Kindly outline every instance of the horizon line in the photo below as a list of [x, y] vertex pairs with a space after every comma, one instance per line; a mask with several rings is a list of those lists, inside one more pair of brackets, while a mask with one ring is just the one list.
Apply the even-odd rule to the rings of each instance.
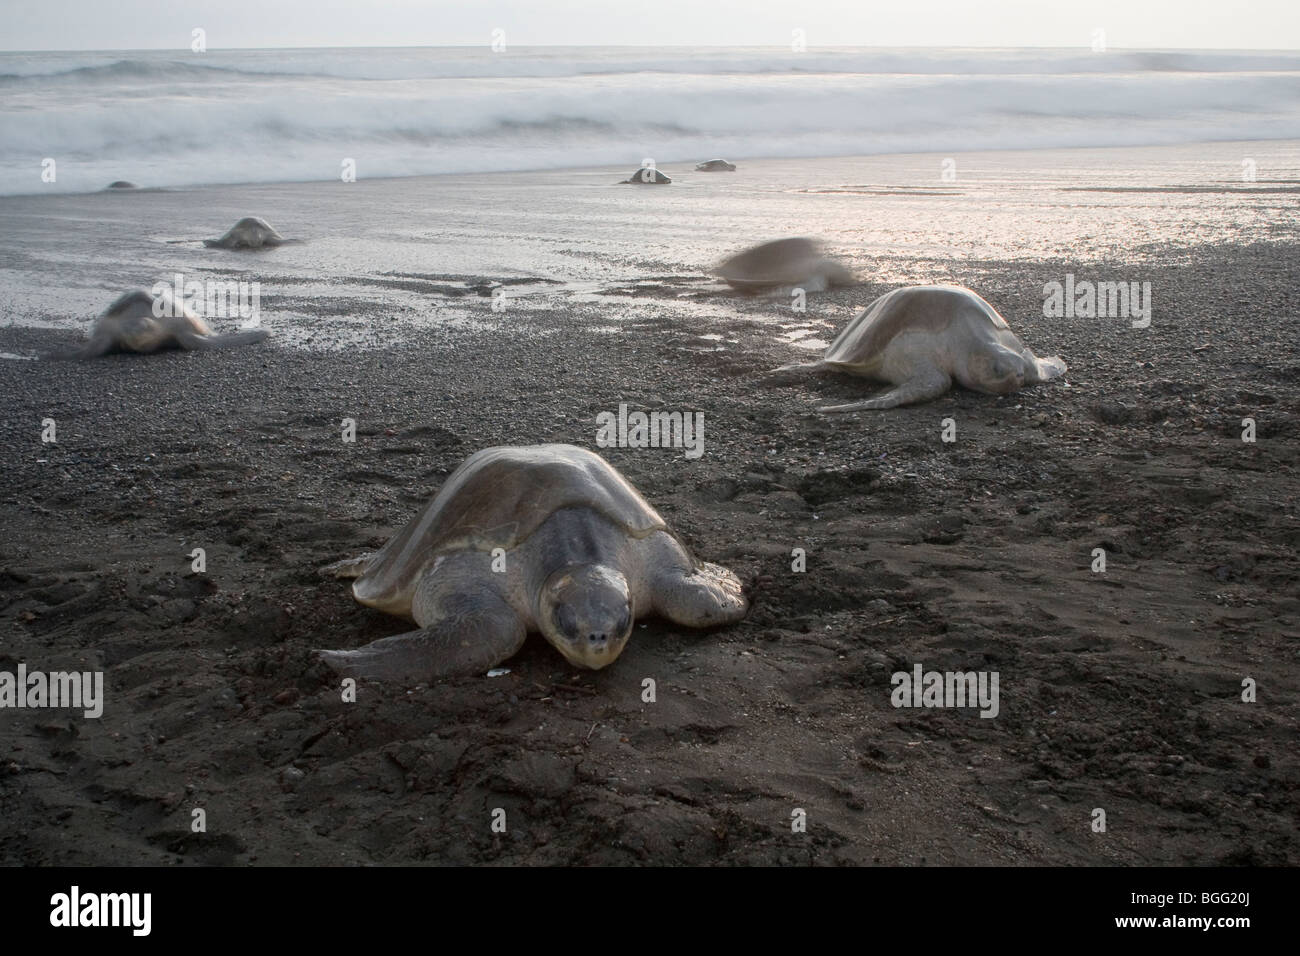
[[[1108, 46], [1104, 52], [1093, 51], [1085, 44], [1017, 46], [995, 45], [900, 44], [885, 45], [863, 44], [818, 44], [801, 51], [798, 55], [826, 51], [855, 49], [864, 50], [1054, 50], [1074, 50], [1100, 56], [1116, 52], [1291, 53], [1300, 53], [1300, 47], [1209, 47], [1187, 46], [1159, 47], [1130, 47]], [[662, 49], [787, 50], [789, 44], [726, 44], [692, 43], [641, 44], [621, 43], [537, 43], [512, 45], [514, 49]], [[491, 42], [472, 42], [431, 44], [381, 43], [365, 45], [338, 44], [284, 46], [232, 46], [208, 47], [204, 52], [300, 50], [396, 50], [491, 48]], [[138, 47], [17, 48], [0, 47], [0, 53], [91, 53], [172, 52], [193, 54], [187, 46], [144, 46]]]

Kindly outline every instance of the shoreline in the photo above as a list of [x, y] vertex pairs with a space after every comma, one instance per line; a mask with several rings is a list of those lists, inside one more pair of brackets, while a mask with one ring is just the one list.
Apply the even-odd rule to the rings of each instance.
[[[593, 327], [620, 326], [623, 316], [668, 300], [702, 324], [748, 318], [762, 322], [781, 314], [773, 301], [725, 297], [710, 271], [721, 258], [753, 242], [795, 234], [819, 236], [829, 250], [866, 281], [892, 285], [974, 281], [982, 263], [1035, 262], [1040, 274], [1013, 295], [1016, 304], [1071, 272], [1090, 271], [1105, 279], [1141, 281], [1148, 264], [1216, 242], [1238, 245], [1289, 242], [1300, 188], [1300, 141], [1278, 141], [1258, 159], [1260, 184], [1233, 183], [1242, 146], [977, 154], [959, 157], [952, 181], [944, 181], [937, 155], [748, 162], [737, 173], [689, 174], [668, 186], [620, 186], [608, 172], [497, 173], [321, 183], [0, 198], [0, 216], [9, 237], [0, 247], [10, 264], [0, 279], [7, 302], [4, 328], [86, 329], [107, 304], [129, 289], [186, 279], [260, 283], [262, 314], [285, 343], [327, 349], [376, 344], [431, 323], [452, 327], [481, 325], [492, 294], [505, 294], [519, 311], [604, 303], [614, 318]], [[245, 215], [259, 215], [299, 244], [256, 253], [231, 253], [202, 247]], [[1202, 183], [1172, 191], [1169, 183]]]
[[[1300, 144], [1294, 136], [1264, 139], [1216, 138], [1184, 141], [1092, 146], [1067, 145], [965, 150], [913, 150], [861, 153], [766, 155], [729, 155], [725, 158], [737, 163], [838, 162], [885, 160], [918, 160], [958, 156], [967, 159], [1043, 154], [1055, 152], [1077, 154], [1161, 151], [1194, 151], [1198, 147], [1218, 150], [1230, 146], [1283, 149]], [[23, 193], [0, 194], [0, 202], [38, 197], [54, 198], [161, 193], [183, 194], [246, 189], [293, 187], [321, 187], [338, 183], [344, 186], [337, 175], [329, 178], [297, 180], [263, 180], [195, 183], [163, 186], [140, 184], [130, 190], [111, 190], [106, 187], [75, 192], [38, 191]], [[400, 184], [484, 177], [510, 178], [537, 175], [625, 175], [634, 164], [614, 165], [606, 163], [587, 166], [544, 166], [507, 169], [445, 171], [402, 175], [357, 177], [356, 183]], [[665, 172], [669, 167], [690, 167], [676, 170], [677, 174], [694, 171], [695, 164], [717, 157], [703, 156], [693, 159], [669, 159], [657, 164]], [[706, 176], [731, 175], [724, 173], [713, 173]]]

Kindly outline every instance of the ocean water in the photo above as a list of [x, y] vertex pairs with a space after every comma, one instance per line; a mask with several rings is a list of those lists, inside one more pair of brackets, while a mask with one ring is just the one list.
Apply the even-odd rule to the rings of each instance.
[[[1300, 138], [1300, 53], [1025, 50], [895, 50], [843, 48], [798, 53], [772, 48], [514, 48], [461, 47], [180, 52], [0, 53], [0, 195], [95, 191], [120, 178], [151, 187], [338, 180], [348, 159], [360, 179], [447, 173], [568, 169], [612, 165], [632, 171], [647, 157], [661, 165], [713, 158], [744, 159], [1147, 145]], [[54, 181], [41, 174], [53, 159]]]
[[[21, 358], [33, 354], [31, 341], [4, 337], [14, 327], [59, 329], [69, 347], [122, 292], [188, 279], [260, 282], [262, 318], [280, 348], [386, 348], [415, 329], [498, 328], [531, 335], [542, 313], [580, 311], [598, 332], [641, 321], [696, 324], [704, 336], [737, 321], [803, 337], [801, 347], [816, 346], [851, 305], [862, 306], [887, 286], [950, 281], [983, 289], [984, 269], [1014, 262], [1023, 298], [1041, 303], [1041, 288], [1070, 272], [1141, 281], [1149, 262], [1168, 262], [1213, 244], [1293, 243], [1300, 209], [1300, 139], [1142, 147], [961, 153], [951, 182], [942, 178], [943, 153], [747, 160], [736, 174], [695, 173], [688, 164], [666, 164], [672, 187], [616, 186], [615, 167], [358, 180], [355, 184], [309, 182], [203, 186], [139, 191], [0, 197], [0, 350]], [[710, 273], [719, 260], [757, 242], [798, 234], [815, 236], [872, 288], [809, 297], [808, 314], [791, 313], [789, 299], [733, 296]], [[202, 243], [249, 213], [264, 216], [285, 235], [306, 241], [259, 252], [213, 250]], [[495, 313], [485, 286], [502, 288], [509, 310]], [[1256, 164], [1257, 182], [1242, 181], [1242, 160]], [[217, 317], [214, 327], [231, 332], [233, 319]]]

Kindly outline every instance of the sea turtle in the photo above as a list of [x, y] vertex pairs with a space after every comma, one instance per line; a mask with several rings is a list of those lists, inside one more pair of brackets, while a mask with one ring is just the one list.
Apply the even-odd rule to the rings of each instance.
[[709, 627], [741, 620], [748, 608], [739, 579], [724, 567], [697, 561], [653, 507], [604, 458], [571, 444], [489, 447], [467, 458], [426, 506], [378, 552], [328, 566], [324, 572], [338, 578], [355, 578], [352, 595], [362, 604], [415, 621], [420, 629], [376, 641], [356, 650], [320, 651], [324, 660], [343, 675], [414, 683], [440, 677], [481, 673], [511, 657], [523, 646], [527, 632], [539, 630], [573, 665], [593, 669], [605, 668], [621, 654], [637, 617], [657, 614], [685, 627]]
[[137, 185], [128, 181], [119, 180], [111, 183], [105, 188], [109, 190], [131, 190], [138, 189]]
[[72, 359], [94, 358], [114, 351], [147, 353], [170, 348], [193, 350], [230, 347], [261, 341], [269, 336], [267, 330], [257, 329], [216, 336], [204, 321], [165, 292], [158, 297], [142, 289], [119, 296], [98, 319], [84, 347], [52, 357]]
[[695, 165], [695, 171], [714, 172], [722, 171], [733, 172], [736, 170], [737, 166], [723, 159], [714, 159]]
[[902, 287], [880, 297], [854, 317], [817, 362], [788, 365], [772, 372], [769, 381], [781, 382], [795, 373], [828, 371], [845, 372], [887, 382], [896, 386], [877, 397], [848, 404], [822, 407], [821, 412], [848, 412], [871, 409], [885, 409], [935, 398], [950, 389], [954, 381], [971, 390], [1001, 395], [1064, 375], [1068, 367], [1059, 357], [1039, 358], [1022, 344], [1000, 314], [985, 300], [969, 289], [953, 286]]
[[823, 255], [817, 242], [809, 238], [797, 237], [766, 242], [729, 257], [716, 267], [715, 272], [736, 290], [752, 293], [786, 287], [801, 287], [808, 291], [822, 291], [835, 285], [844, 285], [853, 282], [853, 276], [842, 264]]
[[278, 246], [287, 243], [299, 241], [284, 238], [271, 226], [265, 220], [258, 217], [245, 217], [238, 221], [226, 234], [219, 238], [204, 240], [204, 246], [231, 249], [255, 249]]
[[628, 180], [623, 180], [618, 184], [670, 184], [672, 180], [656, 168], [649, 166], [643, 166], [631, 175]]

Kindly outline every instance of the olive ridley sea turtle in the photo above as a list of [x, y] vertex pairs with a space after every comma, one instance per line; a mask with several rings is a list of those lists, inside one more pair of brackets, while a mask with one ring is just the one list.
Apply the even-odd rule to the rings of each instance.
[[378, 552], [328, 566], [323, 573], [354, 580], [352, 594], [362, 604], [415, 621], [420, 629], [379, 640], [358, 649], [321, 651], [322, 658], [342, 675], [414, 683], [441, 677], [482, 673], [517, 653], [529, 631], [539, 631], [571, 664], [595, 670], [609, 665], [622, 653], [637, 618], [656, 614], [686, 627], [709, 627], [739, 621], [749, 608], [739, 578], [725, 567], [697, 561], [653, 507], [604, 458], [574, 445], [488, 447], [467, 458], [426, 506]]
[[269, 334], [265, 329], [256, 329], [221, 335], [215, 334], [203, 319], [179, 303], [167, 292], [158, 297], [143, 289], [122, 294], [98, 319], [87, 342], [83, 347], [51, 357], [70, 359], [88, 359], [114, 352], [148, 353], [173, 348], [192, 350], [223, 348], [263, 341]]
[[880, 297], [854, 317], [817, 362], [786, 365], [769, 373], [769, 382], [776, 385], [804, 372], [845, 372], [889, 383], [896, 386], [876, 397], [847, 404], [821, 407], [821, 412], [846, 412], [888, 408], [930, 400], [949, 390], [954, 381], [971, 390], [993, 394], [1005, 394], [1062, 376], [1068, 368], [1059, 357], [1039, 358], [1022, 344], [1000, 314], [984, 299], [969, 289], [952, 286], [902, 287]]
[[241, 249], [258, 249], [296, 242], [301, 240], [286, 239], [264, 220], [258, 217], [243, 217], [220, 238], [204, 240], [204, 246], [236, 250]]
[[840, 263], [822, 254], [819, 244], [811, 238], [796, 237], [766, 242], [729, 257], [716, 267], [715, 272], [734, 288], [745, 293], [754, 293], [787, 287], [803, 287], [807, 291], [823, 291], [835, 285], [845, 285], [853, 282], [853, 275]]
[[642, 166], [627, 179], [619, 182], [618, 184], [670, 184], [672, 180], [656, 168], [648, 166]]

